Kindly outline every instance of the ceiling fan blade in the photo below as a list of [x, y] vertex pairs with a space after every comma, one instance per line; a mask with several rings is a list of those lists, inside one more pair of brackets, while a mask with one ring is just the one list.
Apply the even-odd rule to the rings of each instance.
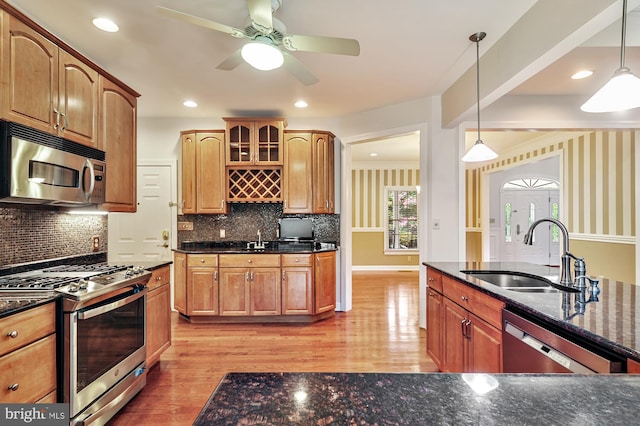
[[269, 34], [273, 31], [272, 8], [271, 0], [248, 0], [248, 7], [253, 27], [257, 30], [264, 34]]
[[171, 9], [159, 6], [156, 6], [156, 10], [160, 13], [166, 16], [188, 22], [195, 25], [226, 33], [237, 38], [243, 38], [247, 36], [242, 30], [226, 25], [195, 16]]
[[313, 85], [319, 81], [303, 64], [292, 55], [286, 52], [283, 52], [284, 60], [284, 66], [287, 71], [295, 77], [302, 83], [305, 85]]
[[244, 61], [241, 55], [241, 49], [239, 49], [226, 59], [215, 68], [222, 70], [232, 70], [244, 62]]
[[360, 52], [360, 46], [358, 41], [354, 39], [350, 39], [333, 37], [298, 35], [288, 35], [283, 38], [283, 44], [288, 50], [295, 51], [301, 51], [325, 53], [358, 56]]

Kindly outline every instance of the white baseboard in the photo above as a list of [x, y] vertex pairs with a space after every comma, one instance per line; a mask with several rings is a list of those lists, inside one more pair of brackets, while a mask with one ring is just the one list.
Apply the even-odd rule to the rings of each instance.
[[420, 265], [363, 265], [357, 266], [359, 265], [352, 265], [352, 271], [420, 271]]

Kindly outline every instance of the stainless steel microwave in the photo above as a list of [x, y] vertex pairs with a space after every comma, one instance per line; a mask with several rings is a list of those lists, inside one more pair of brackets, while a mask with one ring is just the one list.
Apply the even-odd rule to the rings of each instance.
[[28, 204], [44, 204], [60, 206], [82, 206], [104, 203], [105, 197], [106, 172], [105, 153], [97, 149], [70, 141], [12, 122], [0, 121], [0, 202]]

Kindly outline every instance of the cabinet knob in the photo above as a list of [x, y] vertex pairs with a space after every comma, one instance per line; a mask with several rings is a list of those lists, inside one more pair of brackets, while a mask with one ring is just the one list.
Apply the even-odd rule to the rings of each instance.
[[297, 257], [295, 260], [296, 264], [297, 263], [300, 261]]
[[161, 281], [162, 279], [162, 277], [158, 276], [157, 278], [156, 276], [156, 281]]
[[15, 384], [12, 384], [8, 386], [8, 390], [13, 391], [17, 391], [19, 388], [19, 384], [17, 383], [13, 383]]
[[434, 278], [430, 277], [429, 277], [426, 279], [430, 282], [433, 282], [434, 280]]
[[204, 259], [200, 259], [200, 263], [205, 263], [205, 260]]
[[462, 301], [467, 301], [469, 300], [468, 297], [464, 296], [461, 297]]
[[248, 263], [252, 263], [253, 261], [254, 260], [250, 259], [249, 258]]
[[12, 331], [8, 333], [7, 334], [8, 337], [12, 338], [16, 338], [18, 335], [19, 334], [18, 331], [14, 330], [15, 331]]

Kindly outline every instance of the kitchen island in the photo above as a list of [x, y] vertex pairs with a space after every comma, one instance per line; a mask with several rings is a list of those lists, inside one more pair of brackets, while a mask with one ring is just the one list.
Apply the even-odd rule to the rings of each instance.
[[463, 271], [477, 270], [492, 271], [511, 271], [546, 277], [557, 277], [560, 273], [559, 268], [523, 263], [503, 262], [424, 262], [425, 267], [433, 269], [454, 280], [504, 303], [506, 309], [524, 314], [554, 328], [559, 329], [580, 340], [599, 347], [633, 363], [640, 361], [640, 315], [637, 285], [601, 278], [598, 287], [600, 291], [597, 295], [590, 294], [589, 290], [581, 293], [551, 292], [522, 292], [505, 289], [470, 275]]
[[[635, 424], [637, 420], [637, 403], [640, 398], [640, 376], [611, 375], [538, 375], [520, 374], [474, 375], [433, 373], [229, 373], [222, 380], [193, 425], [224, 424], [353, 424], [424, 425], [429, 424], [538, 425], [542, 424], [619, 425]], [[486, 380], [497, 386], [485, 394], [480, 394], [470, 386]]]

